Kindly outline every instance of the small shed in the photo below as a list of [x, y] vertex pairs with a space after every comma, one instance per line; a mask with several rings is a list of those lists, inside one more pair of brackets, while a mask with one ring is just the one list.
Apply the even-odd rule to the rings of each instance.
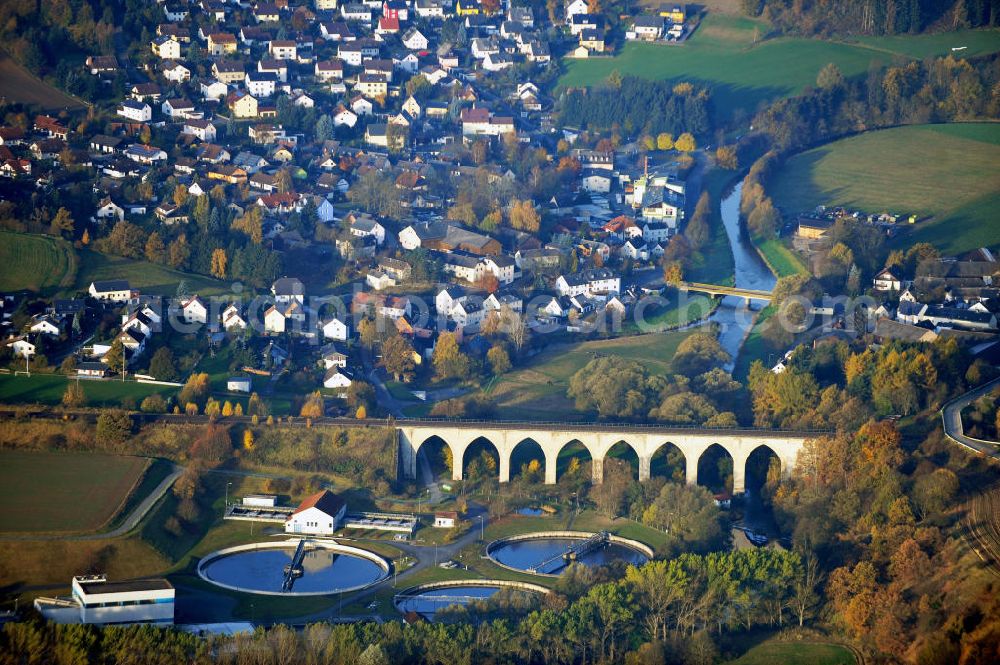
[[434, 516], [434, 527], [439, 528], [454, 528], [458, 520], [458, 513], [454, 511], [446, 511], [444, 512], [437, 512]]
[[227, 384], [227, 391], [235, 392], [251, 393], [252, 383], [251, 378], [246, 376], [228, 377]]

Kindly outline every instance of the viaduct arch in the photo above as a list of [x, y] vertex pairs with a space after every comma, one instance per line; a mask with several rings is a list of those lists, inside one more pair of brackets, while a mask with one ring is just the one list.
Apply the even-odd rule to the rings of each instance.
[[767, 447], [780, 460], [782, 477], [791, 477], [796, 467], [799, 453], [806, 439], [814, 437], [817, 433], [745, 429], [695, 429], [602, 425], [554, 425], [529, 423], [461, 422], [431, 422], [416, 424], [397, 423], [400, 474], [406, 478], [415, 478], [417, 474], [417, 455], [424, 442], [437, 435], [451, 449], [453, 463], [452, 478], [460, 481], [463, 477], [462, 460], [468, 447], [480, 437], [489, 440], [499, 453], [499, 482], [509, 482], [511, 475], [511, 457], [518, 444], [529, 439], [535, 441], [544, 453], [545, 484], [555, 484], [557, 477], [557, 458], [563, 447], [574, 441], [581, 443], [592, 456], [593, 482], [602, 483], [604, 462], [607, 453], [617, 442], [624, 442], [635, 452], [639, 460], [639, 481], [649, 479], [652, 457], [665, 445], [674, 444], [685, 457], [686, 479], [690, 485], [698, 482], [698, 462], [705, 451], [716, 443], [729, 453], [733, 460], [733, 490], [736, 495], [745, 491], [746, 464], [751, 454], [760, 447]]

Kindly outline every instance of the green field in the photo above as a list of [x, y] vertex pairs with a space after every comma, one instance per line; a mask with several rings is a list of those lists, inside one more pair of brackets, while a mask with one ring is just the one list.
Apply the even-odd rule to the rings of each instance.
[[788, 160], [770, 186], [770, 194], [786, 214], [809, 210], [818, 205], [841, 205], [858, 208], [870, 213], [887, 212], [918, 215], [916, 224], [906, 226], [893, 242], [898, 246], [908, 246], [917, 242], [931, 242], [948, 254], [1000, 243], [1000, 231], [996, 211], [1000, 205], [1000, 124], [980, 123], [902, 127], [866, 133], [831, 143], [799, 154]]
[[660, 45], [629, 42], [616, 57], [565, 61], [566, 72], [559, 81], [560, 88], [599, 85], [613, 71], [649, 79], [700, 82], [712, 85], [716, 112], [727, 114], [737, 108], [753, 113], [762, 101], [799, 93], [807, 86], [815, 84], [817, 74], [826, 64], [834, 62], [847, 77], [864, 74], [873, 63], [889, 64], [898, 57], [920, 58], [949, 54], [952, 46], [968, 46], [962, 55], [968, 57], [1000, 51], [1000, 33], [996, 30], [969, 30], [938, 35], [934, 34], [865, 39], [852, 43], [796, 38], [777, 38], [754, 43], [755, 33], [759, 41], [768, 30], [764, 22], [735, 16], [709, 15], [686, 43], [679, 45]]
[[110, 521], [125, 503], [129, 494], [142, 475], [148, 463], [145, 458], [96, 454], [1, 451], [0, 456], [0, 503], [4, 507], [0, 515], [0, 531], [12, 532], [94, 531]]
[[129, 281], [131, 287], [140, 289], [143, 293], [158, 295], [175, 295], [178, 283], [183, 280], [187, 283], [189, 292], [205, 296], [222, 294], [230, 292], [229, 285], [225, 282], [201, 275], [187, 273], [153, 263], [102, 254], [88, 250], [81, 250], [80, 255], [80, 269], [76, 284], [76, 290], [86, 290], [93, 280], [124, 279]]
[[570, 378], [597, 355], [615, 355], [639, 361], [653, 373], [666, 373], [678, 345], [691, 331], [684, 331], [624, 337], [610, 340], [593, 341], [551, 348], [535, 358], [526, 366], [511, 372], [498, 381], [490, 392], [490, 397], [497, 403], [497, 416], [506, 419], [550, 420], [555, 419], [585, 419], [588, 415], [575, 412], [572, 401], [566, 395]]
[[0, 52], [0, 97], [10, 102], [36, 105], [44, 109], [52, 111], [64, 109], [73, 110], [82, 108], [86, 105], [80, 100], [52, 86], [36, 77], [11, 58], [5, 53]]
[[25, 289], [37, 292], [45, 292], [60, 288], [71, 286], [75, 280], [77, 268], [77, 258], [74, 250], [70, 244], [64, 240], [50, 237], [20, 234], [7, 231], [0, 231], [0, 291], [15, 291]]
[[[0, 403], [21, 403], [55, 405], [60, 404], [67, 385], [67, 377], [56, 374], [34, 374], [30, 376], [0, 375]], [[130, 398], [138, 402], [148, 395], [157, 394], [167, 395], [178, 390], [176, 387], [109, 380], [104, 381], [88, 380], [81, 381], [87, 400], [87, 406], [120, 406], [123, 399]]]
[[843, 646], [833, 644], [802, 642], [781, 642], [774, 640], [769, 640], [752, 648], [739, 658], [735, 660], [729, 661], [727, 665], [770, 665], [774, 664], [789, 665], [855, 665], [857, 660], [850, 650]]

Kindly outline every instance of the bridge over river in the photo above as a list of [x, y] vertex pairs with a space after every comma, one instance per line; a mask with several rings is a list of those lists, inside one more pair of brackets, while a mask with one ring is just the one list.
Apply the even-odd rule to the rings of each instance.
[[517, 446], [533, 440], [544, 453], [545, 483], [554, 484], [557, 478], [557, 462], [560, 451], [570, 443], [580, 443], [591, 455], [594, 482], [599, 483], [603, 480], [604, 459], [611, 448], [622, 441], [634, 451], [639, 461], [639, 480], [649, 479], [653, 455], [670, 443], [681, 452], [685, 460], [687, 483], [698, 483], [698, 462], [707, 449], [717, 444], [733, 459], [734, 493], [742, 493], [745, 489], [746, 465], [752, 453], [761, 448], [771, 450], [780, 462], [783, 477], [789, 477], [794, 471], [804, 442], [821, 434], [816, 432], [751, 429], [704, 429], [597, 423], [556, 423], [501, 421], [459, 421], [422, 419], [396, 421], [394, 425], [398, 434], [400, 473], [407, 478], [416, 478], [418, 451], [428, 441], [437, 437], [451, 450], [453, 463], [452, 476], [455, 481], [463, 478], [463, 459], [468, 448], [477, 441], [484, 440], [494, 445], [499, 457], [499, 481], [510, 481], [512, 456]]

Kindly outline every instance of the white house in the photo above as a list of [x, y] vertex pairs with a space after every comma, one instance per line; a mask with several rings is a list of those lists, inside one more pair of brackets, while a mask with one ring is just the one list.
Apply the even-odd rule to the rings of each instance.
[[36, 346], [25, 337], [19, 337], [7, 342], [6, 346], [12, 349], [12, 352], [15, 357], [23, 358], [27, 358], [35, 355], [36, 351]]
[[182, 300], [180, 304], [179, 310], [183, 319], [187, 323], [206, 323], [207, 319], [208, 309], [198, 296], [194, 295], [192, 297]]
[[42, 316], [34, 321], [29, 328], [29, 332], [47, 335], [53, 337], [58, 337], [62, 332], [59, 320], [50, 316]]
[[222, 329], [227, 331], [242, 330], [246, 329], [247, 325], [246, 321], [242, 316], [239, 307], [235, 304], [229, 304], [223, 311], [220, 316], [220, 321]]
[[587, 270], [567, 275], [561, 275], [556, 282], [557, 293], [562, 296], [572, 296], [583, 294], [590, 296], [597, 294], [616, 294], [620, 292], [620, 278], [611, 270], [604, 268]]
[[902, 287], [902, 283], [900, 279], [893, 274], [890, 270], [886, 269], [877, 274], [873, 281], [873, 288], [878, 291], [900, 291]]
[[272, 284], [271, 291], [277, 304], [288, 304], [294, 299], [300, 304], [304, 304], [304, 294], [305, 286], [298, 278], [281, 277]]
[[124, 100], [117, 110], [117, 115], [121, 116], [136, 122], [147, 122], [151, 120], [152, 114], [152, 109], [147, 103], [131, 100]]
[[447, 511], [443, 512], [436, 512], [434, 516], [434, 522], [433, 526], [437, 528], [454, 528], [458, 519], [458, 513], [454, 511]]
[[498, 280], [500, 284], [509, 284], [514, 281], [515, 273], [515, 262], [513, 258], [505, 255], [492, 255], [483, 258], [480, 264], [483, 274], [488, 273], [492, 274]]
[[271, 306], [264, 312], [264, 329], [266, 333], [278, 334], [285, 332], [285, 315], [276, 306]]
[[574, 15], [583, 14], [588, 14], [588, 3], [584, 0], [570, 0], [565, 4], [564, 11], [567, 24], [569, 23]]
[[350, 231], [352, 236], [359, 237], [363, 237], [370, 236], [374, 237], [378, 245], [385, 243], [385, 229], [378, 221], [371, 217], [366, 215], [357, 215], [351, 225]]
[[131, 290], [128, 281], [124, 280], [107, 280], [92, 282], [88, 290], [89, 293], [94, 299], [115, 302], [127, 302], [131, 297]]
[[405, 47], [410, 50], [416, 51], [427, 50], [429, 43], [427, 37], [422, 34], [420, 30], [415, 27], [412, 27], [403, 35], [402, 42]]
[[96, 219], [114, 219], [118, 221], [124, 220], [125, 216], [125, 212], [123, 208], [118, 205], [109, 197], [102, 200], [95, 214]]
[[346, 512], [346, 504], [343, 499], [328, 490], [323, 490], [306, 498], [291, 515], [285, 523], [285, 532], [295, 534], [326, 535], [332, 535], [338, 527]]
[[172, 625], [174, 621], [175, 589], [169, 581], [161, 578], [111, 582], [103, 575], [75, 576], [72, 581], [72, 595], [68, 598], [37, 598], [34, 602], [35, 609], [52, 622], [63, 624], [77, 623], [90, 624], [141, 624]]
[[338, 391], [337, 396], [341, 398], [346, 398], [346, 390], [352, 383], [351, 377], [341, 368], [335, 367], [331, 367], [324, 376], [323, 382], [323, 386], [328, 389], [332, 389]]
[[348, 327], [346, 322], [336, 317], [334, 317], [322, 324], [321, 328], [324, 339], [331, 339], [339, 341], [346, 341], [348, 338]]

